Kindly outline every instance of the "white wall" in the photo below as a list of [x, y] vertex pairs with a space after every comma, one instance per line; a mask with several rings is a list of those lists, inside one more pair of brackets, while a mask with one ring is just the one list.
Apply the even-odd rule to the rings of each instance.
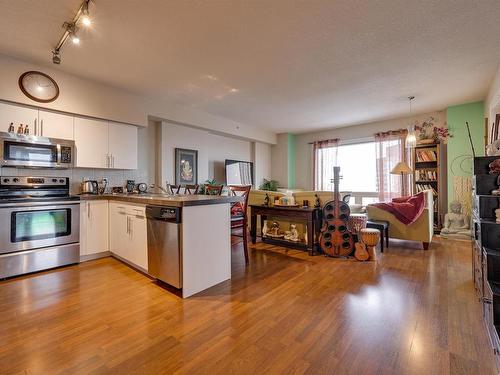
[[254, 179], [256, 187], [259, 187], [262, 183], [264, 178], [268, 180], [272, 178], [271, 169], [271, 145], [258, 142], [254, 142], [254, 167], [255, 179]]
[[[300, 134], [296, 135], [296, 187], [308, 190], [312, 189], [313, 181], [312, 158], [312, 146], [309, 142], [328, 139], [339, 138], [341, 142], [346, 141], [372, 137], [378, 132], [406, 128], [416, 120], [419, 121], [426, 119], [430, 116], [437, 117], [443, 124], [446, 120], [446, 111], [440, 111], [409, 117], [383, 121], [379, 121], [365, 124], [327, 130], [325, 131]], [[274, 151], [277, 147], [273, 145], [273, 175], [278, 176], [274, 174], [275, 168], [281, 167], [280, 158]], [[363, 162], [363, 155], [359, 155], [360, 168]], [[278, 135], [278, 142], [281, 136]]]
[[285, 133], [277, 135], [277, 143], [272, 146], [272, 151], [271, 156], [272, 164], [271, 169], [272, 175], [272, 179], [278, 181], [279, 187], [288, 187], [288, 135]]
[[225, 180], [225, 172], [224, 165], [225, 159], [230, 159], [246, 161], [253, 161], [253, 142], [217, 135], [203, 130], [166, 122], [162, 122], [162, 129], [161, 133], [162, 139], [162, 153], [161, 157], [162, 161], [162, 186], [167, 182], [175, 184], [175, 148], [181, 148], [198, 150], [198, 183], [203, 184], [205, 180], [214, 178], [219, 182], [223, 183]]
[[[47, 67], [29, 63], [0, 54], [0, 99], [20, 103], [53, 109], [73, 114], [77, 114], [143, 126], [147, 126], [149, 117], [173, 121], [253, 140], [268, 143], [275, 143], [276, 139], [275, 134], [264, 129], [249, 125], [236, 122], [219, 116], [215, 116], [191, 107], [184, 107], [138, 95], [62, 72], [60, 68], [56, 66]], [[18, 87], [18, 79], [21, 74], [30, 70], [36, 70], [41, 71], [49, 75], [57, 82], [60, 89], [60, 96], [55, 102], [45, 104], [34, 102], [25, 96]]]
[[[496, 114], [500, 113], [500, 66], [493, 81], [491, 85], [487, 96], [485, 102], [485, 115], [489, 120], [489, 128], [491, 131], [491, 126], [495, 119]], [[490, 132], [487, 133], [490, 134]]]

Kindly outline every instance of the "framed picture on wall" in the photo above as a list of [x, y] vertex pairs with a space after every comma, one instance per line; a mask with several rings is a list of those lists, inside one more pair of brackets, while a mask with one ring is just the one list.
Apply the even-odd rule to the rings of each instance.
[[198, 150], [194, 150], [175, 148], [175, 185], [198, 184]]

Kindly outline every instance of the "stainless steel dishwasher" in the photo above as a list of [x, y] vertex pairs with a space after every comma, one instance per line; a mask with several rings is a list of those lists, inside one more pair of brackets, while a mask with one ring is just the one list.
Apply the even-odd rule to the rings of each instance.
[[181, 214], [181, 208], [176, 207], [158, 206], [146, 205], [147, 229], [148, 253], [148, 273], [152, 276], [164, 282], [177, 288], [182, 288], [182, 252], [181, 231], [182, 227]]

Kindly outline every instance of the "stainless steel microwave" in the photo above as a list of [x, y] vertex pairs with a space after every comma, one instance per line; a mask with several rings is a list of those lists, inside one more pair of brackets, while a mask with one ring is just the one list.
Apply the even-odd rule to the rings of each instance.
[[0, 165], [5, 166], [35, 168], [59, 168], [64, 169], [73, 167], [76, 147], [74, 141], [17, 134], [14, 133], [0, 132]]

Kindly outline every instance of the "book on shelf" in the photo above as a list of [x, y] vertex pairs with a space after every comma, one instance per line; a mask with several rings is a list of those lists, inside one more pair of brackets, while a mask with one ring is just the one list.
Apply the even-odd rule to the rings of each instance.
[[437, 196], [438, 194], [435, 188], [433, 187], [429, 184], [419, 184], [415, 186], [416, 188], [416, 192], [419, 193], [426, 190], [432, 190], [434, 196]]
[[436, 170], [420, 169], [422, 170], [416, 170], [415, 173], [415, 181], [437, 181], [437, 175]]
[[418, 150], [416, 153], [416, 161], [419, 162], [433, 162], [437, 161], [437, 152], [432, 150]]

